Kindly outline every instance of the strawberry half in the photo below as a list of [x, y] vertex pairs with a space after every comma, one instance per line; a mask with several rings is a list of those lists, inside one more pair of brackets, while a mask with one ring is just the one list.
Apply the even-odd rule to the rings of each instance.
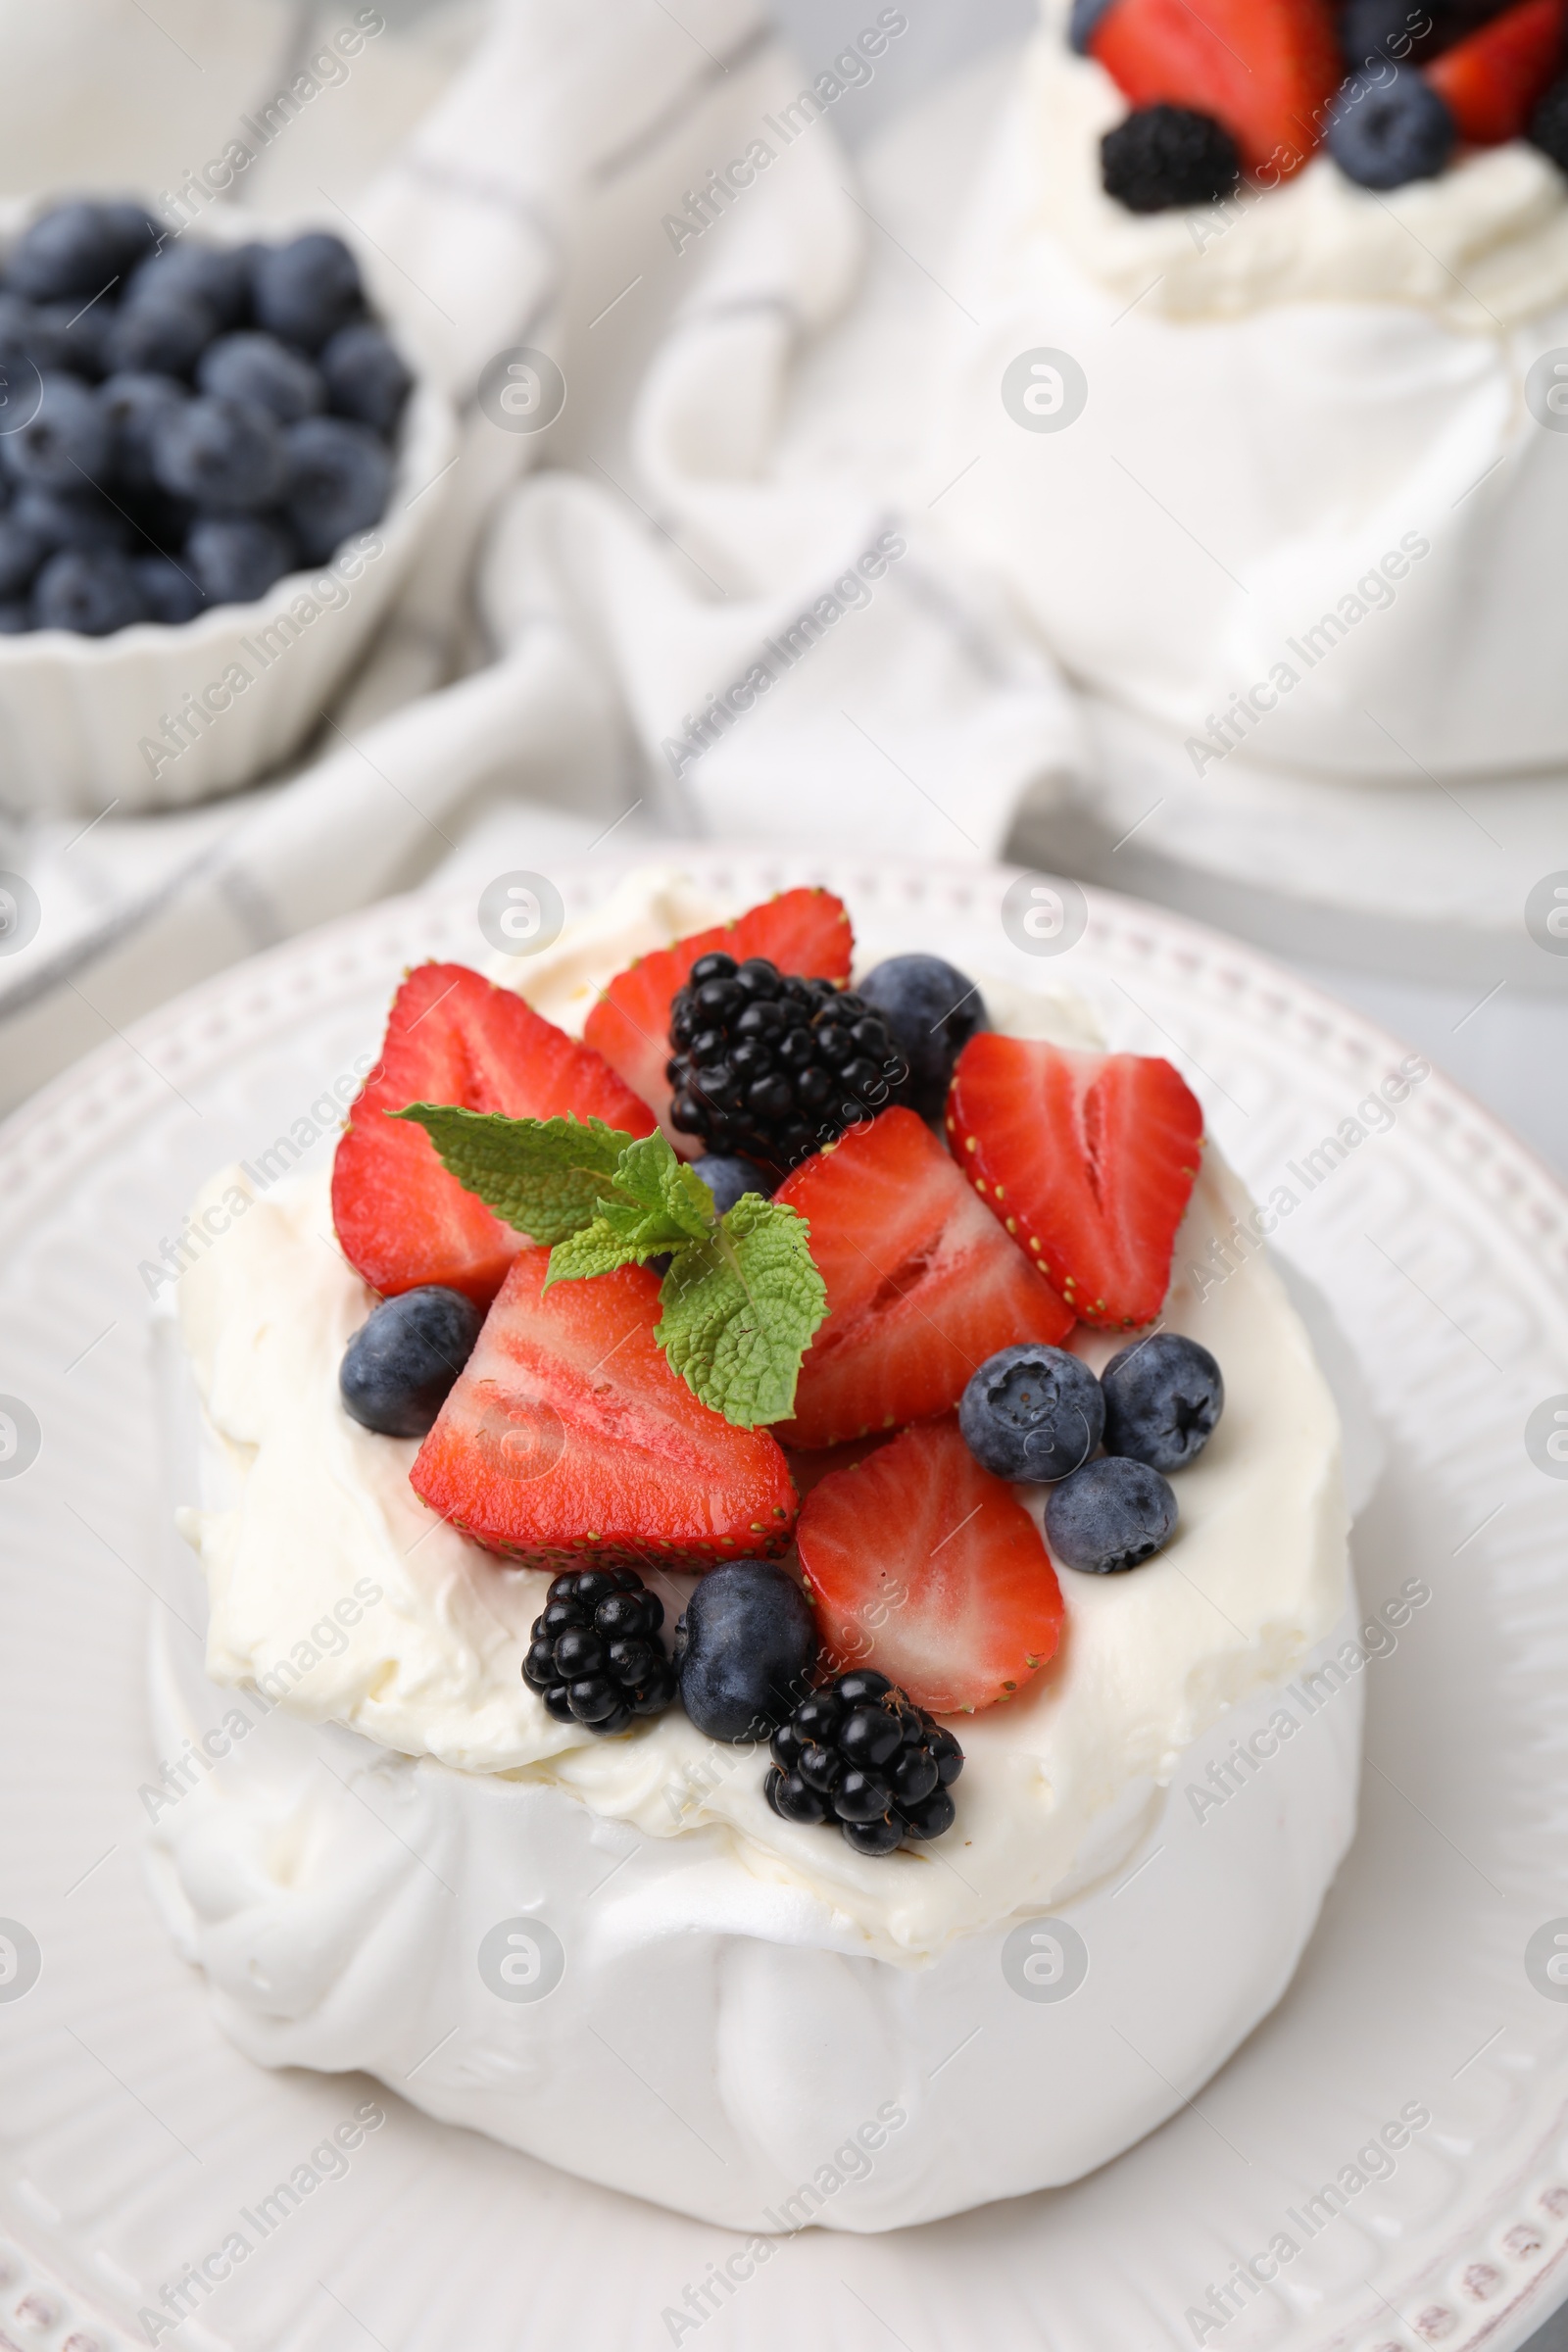
[[787, 975], [846, 981], [852, 968], [853, 934], [843, 903], [824, 889], [800, 888], [776, 896], [728, 924], [695, 934], [638, 959], [612, 981], [589, 1013], [584, 1038], [654, 1110], [675, 1150], [687, 1159], [701, 1155], [702, 1143], [671, 1128], [667, 1116], [671, 1091], [665, 1068], [672, 1052], [669, 1036], [670, 1004], [699, 956], [720, 951], [740, 959], [765, 956]]
[[1321, 140], [1329, 102], [1345, 77], [1329, 0], [1111, 0], [1089, 35], [1087, 47], [1136, 108], [1164, 103], [1195, 109], [1218, 120], [1233, 133], [1249, 171], [1271, 170], [1288, 178], [1305, 163]]
[[998, 1349], [1029, 1339], [1058, 1345], [1074, 1322], [1074, 1314], [978, 1202], [937, 1139], [912, 1111], [898, 1106], [814, 1155], [789, 1177], [775, 1196], [808, 1220], [811, 1252], [826, 1287], [829, 1311], [805, 1357], [797, 1391], [795, 1418], [779, 1430], [786, 1444], [812, 1449], [945, 1411], [956, 1404], [973, 1372]]
[[870, 1666], [892, 1678], [917, 1704], [939, 1714], [979, 1710], [1014, 1694], [1056, 1652], [1064, 1611], [1056, 1576], [1034, 1523], [1009, 1488], [975, 1462], [952, 1418], [906, 1430], [862, 1462], [824, 1477], [806, 1499], [798, 1531], [799, 1556], [832, 1667]]
[[368, 1284], [385, 1297], [430, 1283], [457, 1289], [483, 1306], [494, 1295], [522, 1241], [446, 1171], [423, 1129], [385, 1115], [421, 1100], [519, 1117], [591, 1116], [633, 1136], [647, 1135], [656, 1123], [647, 1107], [591, 1049], [578, 1044], [532, 1010], [520, 998], [463, 965], [428, 963], [411, 972], [394, 998], [380, 1059], [355, 1100], [334, 1161], [331, 1207], [344, 1253]]
[[1162, 1058], [1087, 1053], [987, 1033], [970, 1040], [958, 1060], [945, 1117], [951, 1151], [986, 1204], [1045, 1271], [1082, 1321], [1106, 1328], [1142, 1327], [1157, 1316], [1168, 1289], [1175, 1237], [1198, 1174], [1203, 1128], [1201, 1107], [1173, 1067]]
[[1521, 0], [1424, 68], [1426, 79], [1447, 103], [1462, 140], [1473, 145], [1498, 145], [1523, 134], [1539, 102], [1557, 75], [1563, 61], [1566, 0]]
[[767, 1432], [737, 1429], [701, 1402], [670, 1368], [652, 1335], [661, 1315], [658, 1277], [638, 1266], [543, 1289], [550, 1251], [528, 1247], [515, 1255], [470, 1357], [413, 1464], [411, 1483], [429, 1506], [488, 1548], [534, 1565], [582, 1564], [586, 1559], [710, 1565], [722, 1558], [772, 1554], [785, 1547], [798, 1502], [779, 1446]]

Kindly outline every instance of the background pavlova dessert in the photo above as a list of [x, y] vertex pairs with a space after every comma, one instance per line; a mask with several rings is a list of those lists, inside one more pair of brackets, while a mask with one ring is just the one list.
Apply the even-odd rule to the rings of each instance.
[[1070, 1000], [987, 992], [928, 956], [882, 964], [847, 997], [854, 943], [838, 901], [802, 891], [668, 948], [714, 910], [645, 877], [548, 953], [486, 981], [454, 965], [412, 973], [327, 1185], [275, 1186], [180, 1283], [181, 1490], [212, 1602], [206, 1680], [155, 1648], [154, 1700], [163, 1750], [228, 1754], [155, 1830], [165, 1903], [229, 2034], [266, 2063], [369, 2069], [423, 2106], [596, 2180], [740, 2227], [886, 2229], [1079, 2176], [1171, 2114], [1280, 1997], [1353, 1827], [1360, 1717], [1354, 1677], [1324, 1706], [1321, 1656], [1352, 1643], [1337, 1412], [1279, 1277], [1253, 1252], [1222, 1283], [1184, 1272], [1247, 1207], [1169, 1064], [1102, 1052]]
[[1054, 651], [1085, 688], [1103, 774], [1226, 792], [1289, 782], [1426, 786], [1428, 780], [1561, 777], [1568, 765], [1568, 700], [1555, 660], [1557, 558], [1568, 503], [1555, 357], [1568, 342], [1568, 109], [1559, 0], [1455, 6], [1396, 0], [1048, 0], [1022, 86], [1000, 132], [957, 277], [973, 318], [946, 393], [942, 444], [959, 480], [942, 506], [950, 527], [1004, 573]]

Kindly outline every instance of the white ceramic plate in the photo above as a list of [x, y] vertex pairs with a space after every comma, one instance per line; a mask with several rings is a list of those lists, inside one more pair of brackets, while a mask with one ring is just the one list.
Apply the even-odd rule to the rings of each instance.
[[[1258, 1194], [1298, 1192], [1278, 1244], [1329, 1296], [1355, 1349], [1391, 1456], [1355, 1546], [1367, 1604], [1420, 1574], [1435, 1596], [1369, 1670], [1364, 1822], [1299, 1975], [1276, 2014], [1173, 2124], [1084, 2183], [881, 2240], [806, 2233], [696, 2325], [725, 2233], [592, 2188], [380, 2096], [389, 2120], [265, 2240], [242, 2219], [372, 2092], [368, 2081], [262, 2073], [226, 2047], [157, 1921], [141, 1874], [144, 1633], [164, 1574], [141, 1275], [204, 1173], [269, 1146], [377, 1038], [390, 988], [412, 957], [483, 956], [472, 901], [412, 900], [383, 906], [227, 972], [77, 1067], [0, 1131], [0, 1392], [37, 1418], [42, 1450], [23, 1475], [0, 1477], [0, 1915], [36, 1939], [42, 1974], [22, 1997], [0, 1980], [0, 2343], [62, 2352], [113, 2352], [149, 2339], [136, 2315], [239, 2229], [253, 2250], [172, 2335], [188, 2352], [541, 2352], [811, 2346], [813, 2352], [1144, 2352], [1219, 2341], [1223, 2352], [1514, 2351], [1559, 2290], [1568, 2247], [1568, 2007], [1526, 1974], [1530, 1938], [1567, 1910], [1568, 1753], [1558, 1724], [1568, 1630], [1568, 1486], [1531, 1459], [1525, 1424], [1568, 1383], [1568, 1199], [1508, 1136], [1436, 1075], [1310, 1191], [1291, 1172], [1348, 1118], [1403, 1049], [1246, 950], [1130, 902], [1095, 895], [1083, 940], [1056, 959], [1029, 959], [1003, 935], [1004, 873], [875, 868], [701, 850], [685, 860], [703, 884], [743, 904], [793, 881], [825, 880], [848, 896], [865, 951], [933, 946], [965, 966], [1085, 990], [1117, 1043], [1173, 1054], [1202, 1096], [1215, 1135]], [[1430, 2128], [1310, 2239], [1288, 2219], [1409, 2102], [1431, 2109]], [[1285, 2231], [1299, 2254], [1222, 2328], [1194, 2321], [1210, 2288]], [[569, 913], [601, 898], [618, 869], [607, 855], [556, 875]]]

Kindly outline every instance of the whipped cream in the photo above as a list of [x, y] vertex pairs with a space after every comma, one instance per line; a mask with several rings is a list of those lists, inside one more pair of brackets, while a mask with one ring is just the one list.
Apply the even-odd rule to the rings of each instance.
[[1139, 218], [1103, 194], [1099, 142], [1128, 112], [1128, 100], [1098, 62], [1074, 54], [1067, 43], [1068, 0], [1047, 0], [1045, 25], [1027, 54], [1027, 108], [1038, 170], [1036, 223], [1048, 227], [1080, 269], [1114, 295], [1176, 318], [1223, 318], [1295, 301], [1374, 301], [1417, 305], [1457, 327], [1490, 335], [1568, 301], [1568, 180], [1542, 153], [1522, 141], [1467, 153], [1442, 173], [1384, 194], [1356, 186], [1322, 150], [1293, 178], [1278, 187], [1245, 191], [1230, 203]]
[[[549, 1576], [496, 1561], [430, 1513], [408, 1483], [416, 1445], [365, 1432], [341, 1411], [336, 1377], [344, 1347], [373, 1301], [333, 1240], [325, 1174], [283, 1183], [254, 1203], [180, 1283], [178, 1311], [204, 1412], [201, 1498], [180, 1520], [205, 1568], [211, 1605], [207, 1670], [217, 1684], [255, 1684], [294, 1716], [348, 1727], [384, 1750], [567, 1793], [597, 1819], [678, 1843], [700, 1838], [705, 1858], [831, 1923], [842, 1948], [904, 1962], [928, 1960], [961, 1936], [1098, 1882], [1144, 1837], [1183, 1754], [1230, 1709], [1283, 1682], [1332, 1627], [1347, 1602], [1347, 1529], [1336, 1407], [1277, 1273], [1258, 1255], [1201, 1297], [1183, 1271], [1246, 1210], [1246, 1195], [1210, 1146], [1178, 1245], [1167, 1322], [1212, 1348], [1227, 1376], [1227, 1413], [1203, 1457], [1176, 1481], [1182, 1521], [1166, 1551], [1131, 1575], [1101, 1579], [1060, 1571], [1067, 1618], [1058, 1657], [1010, 1702], [956, 1722], [967, 1757], [956, 1828], [940, 1847], [872, 1860], [825, 1833], [778, 1822], [762, 1799], [763, 1755], [709, 1741], [677, 1708], [614, 1740], [556, 1722], [520, 1681], [520, 1662]], [[596, 986], [638, 952], [704, 918], [667, 874], [633, 878], [613, 910], [514, 971], [551, 1016], [578, 1026]], [[1090, 1028], [1083, 1008], [988, 987], [996, 1023], [1083, 1044]], [[1084, 1331], [1073, 1342], [1098, 1368], [1120, 1342]], [[672, 1619], [691, 1581], [670, 1576], [663, 1594]], [[247, 1181], [230, 1170], [213, 1180], [204, 1201]]]

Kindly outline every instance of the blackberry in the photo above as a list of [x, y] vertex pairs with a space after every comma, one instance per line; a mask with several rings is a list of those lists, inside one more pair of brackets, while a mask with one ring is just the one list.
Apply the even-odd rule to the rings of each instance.
[[662, 1604], [634, 1569], [599, 1567], [560, 1575], [550, 1584], [546, 1608], [534, 1622], [521, 1676], [558, 1721], [582, 1723], [598, 1734], [623, 1732], [636, 1717], [658, 1714], [669, 1706], [676, 1695], [676, 1676], [658, 1637], [663, 1618]]
[[1105, 192], [1134, 213], [1145, 214], [1219, 201], [1235, 192], [1241, 176], [1240, 152], [1231, 132], [1215, 119], [1197, 111], [1161, 103], [1133, 112], [1102, 140], [1102, 178]]
[[772, 1764], [763, 1788], [771, 1810], [786, 1822], [837, 1825], [854, 1850], [870, 1856], [890, 1853], [903, 1842], [934, 1839], [953, 1826], [956, 1811], [950, 1788], [962, 1771], [963, 1753], [956, 1738], [877, 1671], [856, 1670], [837, 1677], [803, 1700], [771, 1738]]
[[681, 1131], [701, 1138], [712, 1154], [743, 1154], [786, 1169], [890, 1104], [908, 1072], [883, 1017], [861, 999], [825, 980], [783, 975], [772, 962], [757, 956], [740, 963], [722, 952], [700, 956], [671, 1004], [670, 1041], [674, 1051], [665, 1070], [673, 1091], [671, 1121]]

